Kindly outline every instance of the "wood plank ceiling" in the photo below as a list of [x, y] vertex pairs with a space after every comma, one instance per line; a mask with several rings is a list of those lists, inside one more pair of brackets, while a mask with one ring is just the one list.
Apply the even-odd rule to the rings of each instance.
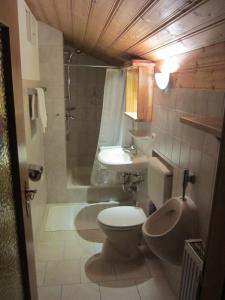
[[225, 41], [225, 0], [25, 0], [37, 19], [50, 25], [60, 30], [64, 33], [65, 39], [71, 43], [76, 47], [92, 55], [114, 64], [121, 64], [125, 61], [136, 57], [156, 61], [174, 55], [188, 52], [192, 50]]

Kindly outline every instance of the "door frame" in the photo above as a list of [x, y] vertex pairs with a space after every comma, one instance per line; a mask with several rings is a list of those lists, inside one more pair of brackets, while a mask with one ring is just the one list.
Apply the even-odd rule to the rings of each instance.
[[[24, 120], [24, 110], [22, 86], [21, 60], [20, 55], [20, 45], [19, 34], [18, 13], [17, 0], [0, 0], [0, 22], [2, 29], [3, 41], [3, 64], [5, 80], [5, 85], [6, 107], [8, 119], [9, 142], [11, 161], [13, 190], [17, 227], [19, 253], [20, 257], [22, 282], [24, 295], [25, 300], [38, 300], [37, 288], [37, 284], [35, 268], [34, 250], [31, 218], [28, 217], [25, 190], [25, 184], [28, 180], [28, 169], [26, 147], [25, 127]], [[29, 206], [29, 214], [31, 215]]]
[[224, 116], [220, 148], [217, 171], [211, 215], [209, 230], [206, 253], [206, 260], [204, 266], [202, 288], [200, 300], [220, 300], [225, 299], [225, 118]]
[[17, 227], [18, 245], [19, 250], [21, 271], [24, 297], [26, 299], [32, 299], [31, 296], [32, 292], [31, 291], [29, 271], [28, 262], [28, 255], [26, 247], [26, 239], [24, 218], [23, 211], [23, 198], [22, 196], [23, 192], [21, 189], [21, 182], [19, 166], [18, 152], [18, 148], [16, 124], [15, 116], [14, 95], [13, 90], [12, 71], [10, 46], [9, 35], [9, 28], [4, 25], [0, 23], [2, 37], [3, 55], [3, 63], [5, 88], [6, 108], [8, 122], [9, 148], [11, 168], [13, 170], [11, 174], [12, 178], [13, 195], [14, 199], [15, 211]]

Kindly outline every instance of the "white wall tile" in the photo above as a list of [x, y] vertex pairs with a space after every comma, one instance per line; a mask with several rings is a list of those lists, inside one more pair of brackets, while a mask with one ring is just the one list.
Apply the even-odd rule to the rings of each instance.
[[179, 165], [180, 161], [181, 144], [180, 140], [175, 138], [173, 138], [172, 143], [172, 162], [176, 164], [177, 165]]
[[39, 23], [39, 38], [40, 72], [41, 84], [47, 88], [46, 97], [46, 105], [48, 120], [48, 126], [44, 138], [45, 152], [46, 170], [47, 184], [48, 202], [64, 202], [66, 195], [66, 184], [67, 180], [66, 159], [65, 127], [64, 86], [63, 43], [63, 36], [61, 32], [43, 23]]
[[184, 169], [189, 167], [190, 150], [190, 147], [188, 143], [183, 142], [181, 143], [180, 160], [180, 167]]
[[[200, 234], [204, 241], [206, 242], [212, 203], [214, 185], [219, 146], [218, 142], [214, 136], [205, 133], [180, 122], [180, 117], [186, 114], [218, 117], [222, 116], [224, 108], [224, 92], [183, 88], [174, 89], [172, 88], [166, 92], [161, 91], [155, 87], [153, 97], [153, 120], [149, 128], [152, 132], [156, 132], [157, 136], [154, 145], [154, 149], [168, 160], [174, 168], [173, 171], [173, 196], [179, 196], [182, 192], [183, 173], [185, 168], [189, 168], [196, 176], [196, 182], [194, 185], [188, 184], [187, 193], [193, 200], [196, 204], [199, 212]], [[147, 191], [146, 187], [141, 189], [146, 192], [146, 196], [142, 193], [136, 197], [141, 200], [142, 206], [145, 207], [143, 199], [147, 199]], [[178, 275], [173, 277], [170, 281], [176, 290], [178, 286], [177, 280]], [[136, 144], [146, 154], [147, 144], [144, 148], [141, 142]], [[167, 266], [167, 274], [172, 273], [172, 266]]]

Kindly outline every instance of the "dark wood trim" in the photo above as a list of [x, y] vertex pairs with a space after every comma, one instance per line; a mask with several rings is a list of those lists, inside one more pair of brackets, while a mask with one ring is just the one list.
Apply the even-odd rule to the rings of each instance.
[[210, 225], [206, 256], [206, 260], [204, 268], [202, 290], [200, 300], [220, 300], [224, 299], [225, 270], [225, 120], [224, 118], [222, 137], [219, 157], [214, 196]]
[[10, 152], [11, 160], [11, 167], [13, 171], [11, 175], [12, 177], [13, 191], [17, 224], [18, 239], [19, 243], [18, 244], [20, 255], [20, 259], [22, 275], [23, 290], [25, 299], [31, 299], [30, 287], [28, 269], [27, 259], [26, 242], [24, 228], [23, 214], [21, 192], [22, 194], [21, 188], [19, 168], [17, 141], [16, 127], [15, 116], [14, 97], [12, 79], [12, 73], [11, 54], [10, 47], [9, 30], [7, 27], [0, 24], [2, 35], [3, 57], [3, 64], [5, 84], [6, 108], [8, 121], [9, 143]]

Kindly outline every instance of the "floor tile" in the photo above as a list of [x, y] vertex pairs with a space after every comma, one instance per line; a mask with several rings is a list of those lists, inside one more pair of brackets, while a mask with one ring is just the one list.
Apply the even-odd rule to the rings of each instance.
[[93, 243], [91, 242], [86, 241], [82, 239], [78, 239], [80, 240], [69, 241], [65, 241], [64, 259], [72, 259], [85, 257], [90, 256], [95, 254], [95, 248]]
[[93, 277], [91, 277], [89, 273], [90, 273], [90, 269], [88, 272], [88, 270], [86, 271], [87, 266], [86, 265], [86, 264], [90, 258], [91, 257], [86, 257], [88, 258], [81, 258], [80, 261], [80, 266], [81, 278], [81, 282], [83, 283], [87, 283], [96, 282], [94, 283], [98, 282], [90, 279]]
[[65, 285], [62, 288], [62, 299], [60, 300], [75, 300], [73, 299], [80, 300], [100, 300], [100, 290], [98, 285], [87, 283], [81, 283], [83, 284]]
[[144, 278], [150, 278], [151, 276], [151, 274], [147, 268], [147, 267], [144, 260], [141, 260], [135, 263], [128, 263], [115, 264], [116, 279], [119, 280], [131, 279]]
[[47, 285], [69, 284], [76, 283], [80, 283], [81, 278], [80, 277], [80, 264], [79, 260], [62, 260], [58, 261], [52, 261], [47, 263], [46, 270], [45, 280], [44, 284]]
[[75, 220], [81, 216], [83, 211], [85, 211], [86, 203], [78, 204], [71, 203], [69, 204], [63, 204], [53, 205], [49, 206], [48, 215], [45, 226], [45, 230], [47, 231], [68, 230], [74, 230], [76, 227]]
[[39, 243], [37, 250], [37, 260], [40, 261], [44, 261], [59, 260], [63, 258], [64, 246], [64, 242], [46, 242], [42, 243]]
[[107, 263], [101, 259], [100, 255], [105, 237], [101, 230], [97, 229], [91, 229], [94, 205], [90, 210], [78, 206], [77, 222], [82, 230], [41, 231], [37, 252], [37, 278], [39, 289], [39, 300], [112, 300], [116, 299], [123, 300], [176, 300], [165, 277], [163, 269], [158, 258], [148, 251], [143, 252], [144, 259], [134, 263], [125, 263], [111, 264]]
[[95, 254], [100, 254], [102, 252], [103, 244], [104, 243], [93, 243], [95, 251]]
[[44, 282], [45, 273], [46, 267], [46, 262], [37, 262], [36, 265], [36, 270], [37, 280], [37, 284], [38, 286], [42, 286]]
[[114, 266], [111, 264], [106, 263], [99, 258], [99, 254], [94, 256], [88, 259], [81, 259], [81, 282], [93, 282], [98, 283], [102, 281], [111, 281], [116, 279], [115, 273]]
[[116, 299], [123, 300], [140, 300], [140, 297], [137, 288], [133, 282], [133, 286], [130, 281], [125, 281], [121, 280], [123, 281], [117, 281], [107, 282], [107, 286], [104, 286], [104, 282], [102, 285], [100, 282], [100, 288], [101, 300], [112, 300]]
[[168, 283], [166, 279], [162, 277], [155, 277], [139, 284], [137, 283], [138, 290], [141, 297], [141, 300], [147, 300], [151, 299], [158, 300], [175, 300], [175, 297], [170, 288]]
[[153, 256], [151, 257], [146, 257], [145, 260], [146, 265], [148, 269], [153, 277], [158, 277], [156, 276], [164, 277], [165, 275], [163, 268], [160, 261], [157, 257]]
[[38, 292], [39, 300], [61, 300], [61, 286], [47, 286], [45, 287], [40, 287], [38, 288]]
[[84, 239], [85, 240], [96, 243], [103, 243], [105, 239], [105, 236], [101, 229], [89, 229], [87, 230], [79, 230], [77, 231], [80, 237]]
[[67, 230], [69, 231], [42, 231], [40, 235], [39, 242], [46, 242], [59, 241], [72, 240], [76, 239], [79, 235], [78, 235], [77, 231]]

